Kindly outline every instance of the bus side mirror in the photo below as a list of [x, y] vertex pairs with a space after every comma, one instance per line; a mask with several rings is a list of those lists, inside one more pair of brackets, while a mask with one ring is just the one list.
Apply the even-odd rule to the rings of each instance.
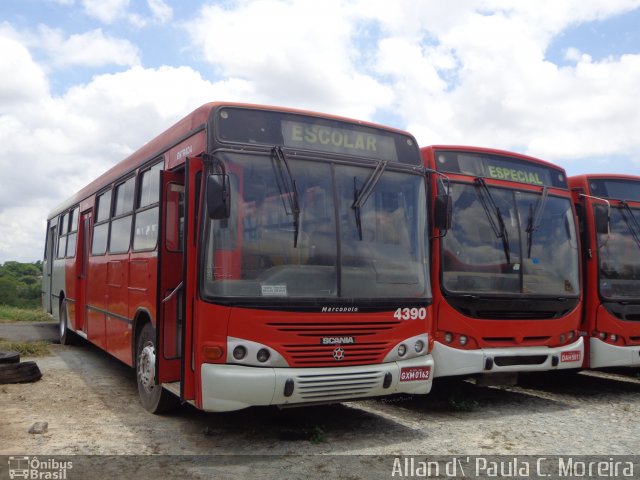
[[597, 234], [609, 234], [610, 230], [610, 226], [609, 213], [608, 208], [602, 205], [594, 205], [595, 217], [595, 228]]
[[208, 216], [212, 219], [220, 220], [229, 218], [230, 214], [230, 183], [228, 175], [224, 174], [212, 174], [207, 177], [206, 191], [206, 195]]
[[436, 196], [434, 210], [434, 226], [440, 230], [448, 230], [451, 228], [452, 220], [452, 200], [450, 195], [446, 194]]

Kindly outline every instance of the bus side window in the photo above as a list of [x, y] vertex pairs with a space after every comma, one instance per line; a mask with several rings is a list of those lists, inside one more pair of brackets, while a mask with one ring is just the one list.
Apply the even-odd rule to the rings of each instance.
[[131, 177], [123, 183], [117, 186], [115, 190], [113, 216], [109, 237], [109, 253], [124, 253], [128, 251], [130, 246], [132, 217], [135, 183], [135, 177]]
[[91, 250], [91, 255], [104, 255], [106, 252], [109, 228], [109, 222], [111, 206], [111, 195], [112, 191], [108, 190], [97, 197], [97, 210], [96, 221], [93, 228], [93, 232]]
[[142, 172], [140, 179], [140, 185], [135, 218], [133, 247], [134, 251], [147, 250], [152, 250], [156, 248], [158, 236], [158, 227], [160, 184], [160, 171], [162, 167], [163, 163], [158, 163], [148, 170]]
[[66, 254], [67, 236], [69, 221], [69, 215], [70, 214], [66, 213], [60, 217], [60, 225], [58, 230], [59, 232], [57, 251], [56, 258], [65, 258]]
[[70, 218], [69, 232], [67, 236], [67, 241], [66, 258], [75, 257], [76, 245], [77, 237], [78, 223], [79, 207], [77, 207], [72, 210]]

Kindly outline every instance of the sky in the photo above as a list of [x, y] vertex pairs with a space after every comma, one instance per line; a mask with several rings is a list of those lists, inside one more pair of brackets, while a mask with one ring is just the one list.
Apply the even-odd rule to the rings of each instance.
[[186, 0], [1, 0], [0, 9], [0, 262], [42, 260], [47, 213], [77, 190], [199, 106], [209, 101], [238, 101], [300, 108], [377, 122], [410, 131], [421, 145], [448, 144], [485, 146], [528, 154], [562, 165], [569, 175], [596, 172], [640, 174], [640, 0]]

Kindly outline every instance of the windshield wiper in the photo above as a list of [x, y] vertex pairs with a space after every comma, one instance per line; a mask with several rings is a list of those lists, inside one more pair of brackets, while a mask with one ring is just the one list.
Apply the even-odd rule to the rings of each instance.
[[299, 222], [300, 210], [297, 190], [295, 181], [293, 178], [284, 152], [280, 146], [274, 146], [272, 150], [272, 163], [274, 170], [274, 174], [279, 191], [281, 195], [286, 214], [293, 216], [294, 236], [294, 248], [297, 247], [299, 228]]
[[539, 228], [542, 217], [542, 213], [546, 204], [548, 196], [548, 187], [544, 186], [542, 191], [541, 198], [537, 201], [535, 209], [531, 203], [530, 208], [526, 231], [527, 235], [527, 258], [531, 258], [532, 238], [534, 232]]
[[[491, 226], [497, 238], [501, 238], [503, 249], [507, 263], [510, 264], [510, 251], [508, 233], [500, 209], [497, 205], [484, 179], [478, 176], [475, 180], [475, 184], [478, 191], [478, 196]], [[497, 222], [494, 220], [493, 215], [495, 215]]]
[[388, 162], [385, 160], [380, 160], [376, 165], [374, 169], [365, 182], [362, 188], [358, 191], [356, 183], [356, 177], [354, 177], [354, 201], [351, 208], [353, 208], [360, 241], [362, 241], [362, 231], [360, 210], [367, 201], [385, 170]]
[[[627, 227], [632, 237], [638, 246], [640, 248], [640, 226], [637, 221], [632, 211], [627, 202], [621, 201], [620, 203], [621, 215], [627, 225]], [[626, 217], [628, 213], [629, 217]]]

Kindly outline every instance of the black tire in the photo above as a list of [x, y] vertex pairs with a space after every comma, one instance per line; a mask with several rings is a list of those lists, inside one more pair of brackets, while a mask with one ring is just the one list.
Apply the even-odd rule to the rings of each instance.
[[136, 356], [135, 361], [138, 390], [141, 402], [145, 409], [152, 413], [157, 414], [168, 412], [177, 408], [179, 404], [179, 399], [174, 395], [155, 382], [156, 362], [156, 331], [150, 323], [146, 323], [139, 334], [136, 344]]
[[20, 355], [19, 352], [12, 351], [4, 352], [0, 351], [0, 364], [8, 364], [19, 363], [20, 359]]
[[0, 384], [24, 383], [36, 381], [40, 379], [42, 375], [36, 363], [32, 361], [27, 361], [27, 362], [8, 364], [0, 364]]
[[63, 345], [72, 345], [77, 343], [77, 337], [75, 333], [68, 328], [67, 302], [65, 298], [60, 304], [59, 317], [59, 329], [60, 343]]

